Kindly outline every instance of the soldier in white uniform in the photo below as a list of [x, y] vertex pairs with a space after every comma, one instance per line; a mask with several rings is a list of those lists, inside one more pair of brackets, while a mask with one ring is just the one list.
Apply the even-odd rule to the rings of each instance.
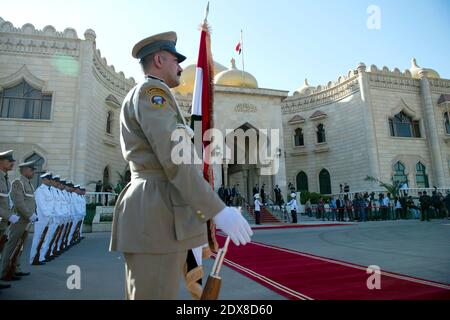
[[50, 187], [50, 192], [52, 196], [52, 201], [53, 203], [51, 215], [51, 222], [41, 251], [45, 258], [47, 262], [52, 259], [53, 253], [50, 249], [50, 245], [54, 245], [53, 244], [52, 240], [54, 240], [55, 234], [58, 230], [59, 222], [59, 213], [61, 204], [59, 200], [60, 199], [59, 192], [60, 192], [57, 187], [60, 181], [60, 176], [53, 176], [53, 178], [50, 182], [51, 186]]
[[86, 191], [85, 187], [82, 187], [81, 190], [81, 198], [82, 212], [82, 216], [80, 228], [79, 235], [79, 241], [83, 239], [82, 234], [82, 232], [84, 221], [86, 214], [86, 200], [85, 195]]
[[59, 251], [60, 246], [59, 248], [60, 241], [62, 238], [64, 232], [65, 220], [67, 215], [68, 205], [67, 207], [67, 202], [65, 187], [67, 183], [63, 184], [64, 183], [57, 183], [57, 187], [58, 189], [57, 193], [58, 197], [59, 207], [57, 215], [58, 219], [59, 232], [55, 241], [55, 242], [52, 247], [52, 252], [54, 256], [59, 256], [60, 252]]
[[81, 200], [80, 195], [81, 191], [80, 190], [81, 186], [80, 185], [76, 185], [73, 190], [75, 191], [72, 194], [72, 212], [73, 214], [71, 222], [72, 223], [70, 231], [68, 238], [68, 245], [70, 245], [73, 239], [73, 236], [79, 221], [80, 221], [81, 217]]
[[[41, 175], [42, 183], [35, 192], [36, 209], [38, 220], [34, 226], [34, 232], [30, 254], [30, 264], [35, 265], [45, 265], [45, 252], [43, 252], [43, 246], [39, 247], [42, 237], [44, 237], [44, 241], [50, 225], [55, 204], [53, 200], [53, 196], [50, 187], [51, 189], [52, 173], [46, 173]], [[38, 261], [35, 260], [37, 254], [39, 254]]]

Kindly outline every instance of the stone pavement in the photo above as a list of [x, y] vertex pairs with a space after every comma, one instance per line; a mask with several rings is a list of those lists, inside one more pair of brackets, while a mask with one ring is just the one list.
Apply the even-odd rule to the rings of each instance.
[[[383, 270], [450, 284], [450, 222], [446, 220], [435, 220], [430, 223], [409, 220], [403, 221], [369, 222], [346, 226], [286, 229], [257, 230], [253, 239], [255, 241], [363, 265], [378, 265]], [[86, 238], [81, 243], [46, 265], [37, 267], [24, 265], [23, 269], [33, 274], [17, 282], [12, 282], [13, 288], [0, 291], [0, 299], [56, 299], [71, 300], [85, 299], [89, 300], [124, 299], [124, 262], [121, 254], [108, 252], [109, 233], [85, 234]], [[223, 283], [221, 298], [225, 300], [232, 299], [246, 300], [251, 299], [265, 300], [284, 299], [283, 297], [224, 266], [222, 273]], [[81, 290], [68, 290], [66, 283], [70, 275], [65, 272], [70, 265], [78, 265], [81, 270]], [[179, 299], [191, 299], [189, 295], [181, 283]], [[211, 270], [212, 261], [208, 260], [205, 264], [205, 274]], [[29, 252], [30, 239], [25, 247], [25, 254]]]

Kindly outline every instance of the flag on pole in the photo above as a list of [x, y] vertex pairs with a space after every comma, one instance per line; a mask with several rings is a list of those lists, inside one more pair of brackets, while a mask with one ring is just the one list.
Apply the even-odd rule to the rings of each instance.
[[239, 55], [242, 53], [242, 49], [241, 42], [239, 42], [236, 47], [235, 50]]
[[[211, 52], [211, 40], [210, 33], [206, 18], [209, 11], [209, 2], [204, 21], [200, 28], [201, 32], [200, 43], [193, 96], [191, 118], [191, 126], [194, 131], [196, 122], [201, 120], [202, 138], [206, 131], [213, 127], [213, 98], [214, 88], [213, 84], [214, 78], [214, 65]], [[208, 244], [204, 247], [194, 248], [188, 252], [188, 257], [186, 262], [185, 277], [187, 287], [194, 299], [199, 300], [202, 294], [202, 280], [203, 276], [202, 261], [203, 257], [208, 255], [212, 251], [218, 252], [218, 245], [215, 236], [215, 227], [211, 220], [207, 222]], [[213, 189], [213, 178], [212, 167], [209, 166], [209, 159], [210, 155], [206, 154], [203, 157], [203, 175], [206, 181], [210, 183]], [[207, 148], [208, 142], [203, 142], [203, 148]]]

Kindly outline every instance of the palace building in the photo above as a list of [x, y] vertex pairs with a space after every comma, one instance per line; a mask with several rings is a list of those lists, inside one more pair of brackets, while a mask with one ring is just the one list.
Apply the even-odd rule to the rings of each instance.
[[[277, 153], [278, 170], [269, 176], [261, 174], [262, 166], [227, 163], [215, 166], [215, 184], [235, 185], [239, 183], [241, 193], [249, 199], [254, 184], [265, 185], [268, 193], [274, 185], [279, 185], [285, 193], [289, 182], [301, 190], [326, 194], [340, 193], [340, 184], [348, 183], [353, 191], [367, 191], [379, 189], [377, 185], [364, 179], [370, 175], [386, 182], [395, 181], [407, 182], [409, 188], [450, 187], [450, 80], [440, 78], [437, 71], [421, 68], [413, 58], [410, 70], [403, 71], [361, 64], [324, 85], [312, 86], [305, 80], [303, 85], [290, 94], [291, 87], [284, 91], [259, 87], [257, 79], [249, 73], [237, 69], [233, 60], [229, 68], [215, 63], [214, 126], [222, 130], [229, 129], [279, 129], [281, 139]], [[0, 18], [0, 150], [14, 149], [17, 161], [37, 160], [41, 170], [49, 170], [94, 189], [94, 182], [100, 180], [115, 184], [128, 169], [120, 151], [119, 132], [119, 119], [121, 104], [127, 93], [135, 84], [135, 80], [115, 71], [97, 49], [95, 31], [87, 29], [82, 40], [76, 31], [70, 28], [60, 32], [50, 25], [39, 31], [29, 23], [19, 28]], [[181, 85], [173, 90], [181, 108], [189, 119], [195, 76], [195, 64], [184, 67]]]

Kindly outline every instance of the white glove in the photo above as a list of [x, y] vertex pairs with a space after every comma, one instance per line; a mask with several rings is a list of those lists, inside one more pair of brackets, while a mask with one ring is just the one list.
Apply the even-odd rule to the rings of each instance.
[[37, 217], [36, 213], [32, 213], [34, 214], [29, 218], [30, 222], [36, 222], [38, 219], [38, 215]]
[[240, 244], [245, 245], [251, 241], [251, 237], [253, 233], [248, 223], [239, 211], [234, 208], [226, 207], [214, 217], [214, 223], [223, 231], [229, 236], [235, 245], [239, 246]]
[[9, 222], [13, 224], [17, 223], [20, 219], [21, 218], [17, 215], [14, 214], [10, 216], [8, 220]]

